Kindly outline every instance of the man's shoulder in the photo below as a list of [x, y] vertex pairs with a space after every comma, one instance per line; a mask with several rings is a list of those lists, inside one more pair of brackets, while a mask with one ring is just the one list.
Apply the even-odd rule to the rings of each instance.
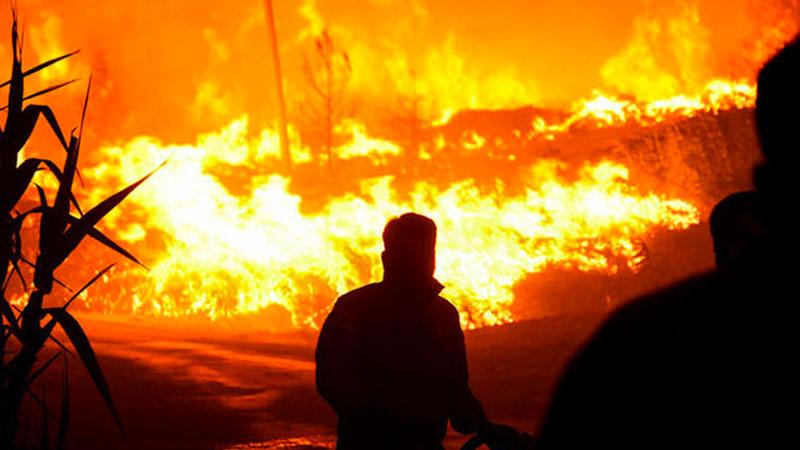
[[602, 343], [619, 346], [623, 348], [633, 345], [643, 344], [649, 340], [661, 340], [693, 330], [703, 329], [702, 324], [712, 319], [728, 299], [730, 287], [717, 273], [709, 272], [685, 280], [633, 300], [613, 311], [596, 332], [592, 340], [597, 344]]
[[352, 290], [340, 296], [337, 300], [335, 307], [343, 308], [354, 307], [360, 304], [371, 300], [377, 298], [383, 294], [383, 290], [380, 283], [372, 283]]
[[348, 292], [340, 296], [335, 302], [326, 320], [326, 324], [342, 324], [346, 323], [352, 326], [358, 322], [368, 309], [373, 300], [379, 297], [381, 289], [378, 283], [373, 283], [361, 287]]
[[675, 315], [684, 315], [690, 311], [697, 311], [709, 305], [723, 295], [725, 284], [719, 275], [714, 272], [708, 272], [690, 278], [635, 299], [617, 309], [611, 317], [621, 319], [634, 318], [659, 320]]
[[439, 295], [437, 295], [434, 300], [433, 304], [437, 312], [448, 318], [459, 320], [460, 314], [458, 310], [450, 301]]
[[690, 340], [711, 309], [707, 305], [719, 296], [720, 282], [716, 274], [710, 273], [693, 277], [658, 291], [640, 297], [618, 308], [610, 314], [582, 347], [572, 358], [565, 376], [571, 379], [604, 378], [608, 374], [614, 374], [607, 379], [618, 377], [620, 373], [636, 373], [646, 369], [645, 362], [660, 360], [665, 350], [680, 345], [678, 341]]

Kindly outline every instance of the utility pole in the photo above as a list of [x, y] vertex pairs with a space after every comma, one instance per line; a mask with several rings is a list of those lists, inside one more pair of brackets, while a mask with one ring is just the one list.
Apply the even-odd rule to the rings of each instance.
[[795, 24], [795, 35], [800, 34], [800, 0], [795, 0], [794, 2]]
[[266, 18], [267, 26], [269, 31], [272, 57], [275, 74], [275, 94], [277, 101], [279, 120], [278, 128], [281, 150], [281, 154], [286, 170], [291, 169], [292, 161], [288, 135], [288, 125], [283, 85], [283, 81], [275, 21], [272, 0], [264, 0]]

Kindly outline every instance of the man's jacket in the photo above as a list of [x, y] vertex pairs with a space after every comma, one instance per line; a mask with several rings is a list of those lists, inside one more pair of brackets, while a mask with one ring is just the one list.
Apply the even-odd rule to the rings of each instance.
[[384, 282], [367, 285], [340, 297], [322, 327], [316, 351], [316, 373], [317, 389], [338, 414], [338, 449], [343, 450], [367, 448], [374, 449], [439, 449], [446, 432], [448, 418], [456, 430], [463, 433], [473, 432], [487, 422], [483, 409], [469, 389], [466, 352], [457, 310], [446, 300], [439, 296], [442, 286], [433, 279], [430, 288], [412, 290]]

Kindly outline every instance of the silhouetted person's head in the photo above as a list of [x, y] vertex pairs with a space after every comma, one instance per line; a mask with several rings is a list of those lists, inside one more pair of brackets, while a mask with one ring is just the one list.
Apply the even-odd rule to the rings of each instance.
[[800, 171], [800, 37], [788, 44], [763, 66], [759, 74], [755, 114], [757, 131], [766, 163], [755, 169], [755, 184], [761, 197], [765, 219], [770, 231], [771, 246], [773, 250], [773, 257], [782, 259], [800, 250], [800, 243], [797, 232], [797, 221], [794, 217], [794, 206], [800, 193], [799, 177]]
[[433, 220], [421, 215], [413, 213], [406, 213], [399, 217], [392, 219], [386, 226], [383, 233], [384, 249], [382, 256], [384, 271], [384, 279], [395, 281], [406, 284], [410, 287], [424, 285], [432, 279], [435, 269], [436, 226]]
[[795, 174], [800, 160], [800, 113], [800, 43], [800, 36], [786, 46], [764, 65], [759, 74], [755, 114], [757, 130], [763, 153], [769, 165], [776, 170], [786, 169]]
[[741, 269], [757, 264], [761, 260], [760, 249], [769, 235], [762, 214], [758, 194], [753, 191], [733, 193], [718, 203], [712, 211], [710, 218], [710, 225], [717, 268], [724, 270], [732, 270]]

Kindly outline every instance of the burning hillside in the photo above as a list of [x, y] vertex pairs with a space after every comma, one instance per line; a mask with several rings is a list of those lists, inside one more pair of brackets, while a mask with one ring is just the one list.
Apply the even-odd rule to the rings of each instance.
[[[300, 183], [285, 175], [263, 173], [263, 167], [280, 168], [277, 135], [266, 130], [256, 141], [247, 139], [247, 118], [241, 118], [219, 132], [201, 136], [194, 146], [168, 146], [144, 137], [122, 146], [105, 148], [105, 163], [86, 173], [92, 180], [118, 180], [108, 186], [129, 183], [161, 157], [171, 158], [163, 170], [131, 200], [141, 222], [116, 220], [108, 224], [133, 247], [145, 247], [156, 262], [145, 276], [136, 276], [124, 290], [131, 303], [111, 307], [165, 315], [202, 314], [212, 317], [257, 312], [276, 304], [286, 308], [296, 322], [314, 325], [336, 295], [380, 277], [380, 231], [388, 218], [411, 209], [432, 216], [441, 228], [438, 275], [448, 287], [447, 294], [461, 308], [465, 324], [474, 326], [511, 321], [509, 306], [513, 301], [512, 288], [528, 275], [553, 267], [614, 274], [622, 263], [635, 272], [643, 252], [642, 244], [655, 233], [686, 228], [700, 221], [699, 205], [633, 185], [627, 166], [611, 160], [612, 154], [546, 156], [531, 143], [507, 144], [495, 136], [491, 145], [474, 127], [445, 124], [425, 130], [430, 139], [419, 146], [427, 156], [414, 155], [412, 173], [408, 173], [407, 148], [386, 139], [369, 137], [356, 126], [349, 141], [335, 148], [333, 169], [321, 169], [311, 161], [294, 168], [297, 177], [309, 172]], [[601, 111], [577, 111], [558, 127], [564, 131], [540, 131], [534, 118], [519, 138], [554, 145], [573, 127], [589, 127], [597, 132], [613, 126], [617, 137], [625, 132], [615, 123], [597, 119]], [[701, 109], [674, 112], [669, 121], [701, 113], [715, 106], [701, 103]], [[726, 102], [749, 101], [738, 97], [725, 97]], [[636, 116], [622, 122], [646, 120]], [[447, 134], [458, 138], [450, 143]]]

